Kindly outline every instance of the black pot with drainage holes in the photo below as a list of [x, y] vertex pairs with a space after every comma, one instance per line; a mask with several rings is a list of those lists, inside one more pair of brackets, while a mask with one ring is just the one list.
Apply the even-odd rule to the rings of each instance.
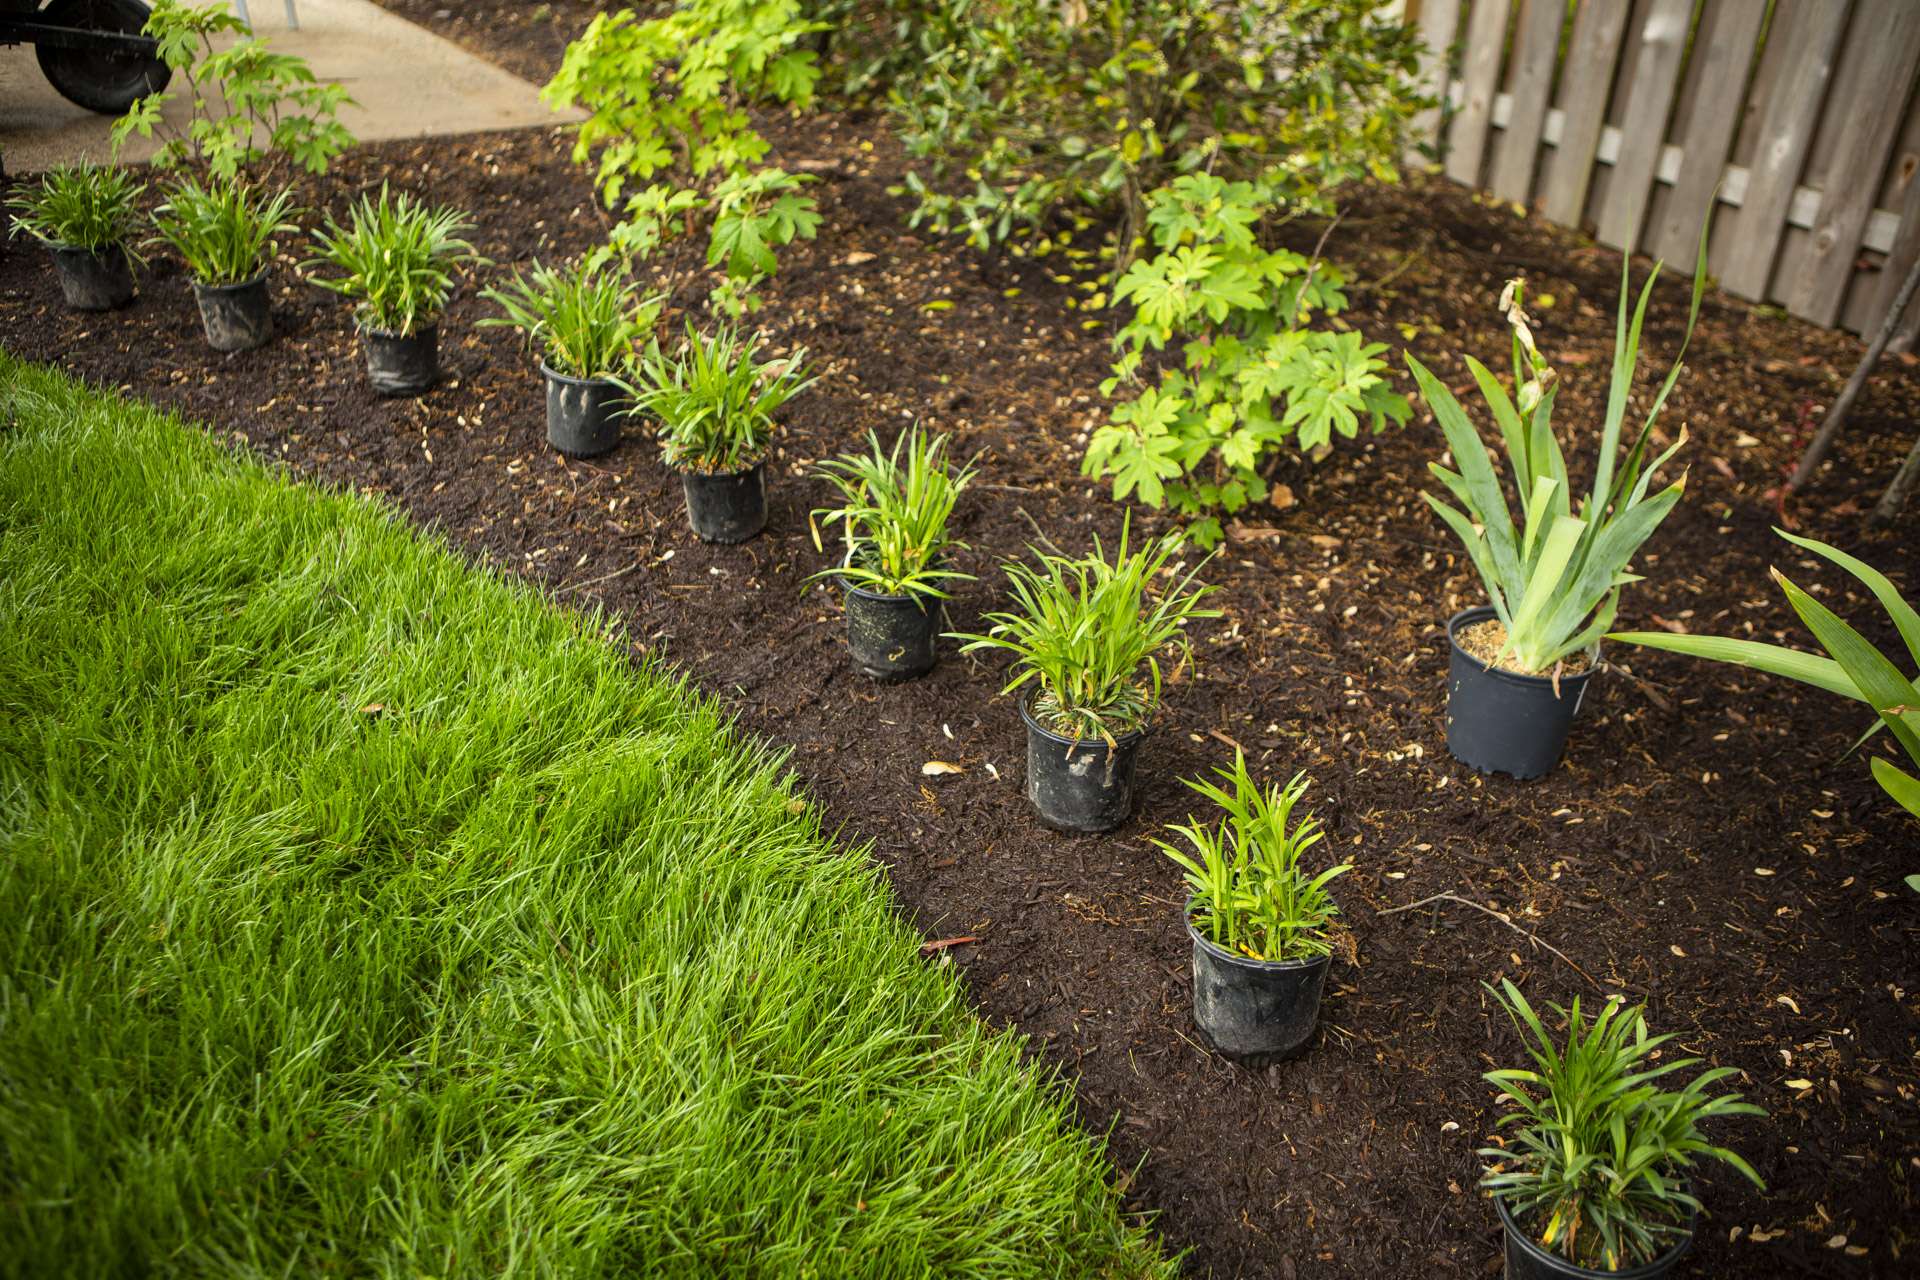
[[390, 333], [363, 326], [360, 330], [370, 383], [377, 394], [391, 397], [420, 395], [430, 388], [438, 378], [437, 324], [424, 324], [410, 334]]
[[1505, 1231], [1505, 1280], [1657, 1280], [1672, 1274], [1694, 1241], [1693, 1221], [1690, 1217], [1686, 1233], [1671, 1248], [1652, 1261], [1626, 1270], [1600, 1270], [1582, 1266], [1548, 1250], [1515, 1220], [1504, 1201], [1496, 1197], [1494, 1202]]
[[1020, 711], [1027, 730], [1027, 792], [1043, 823], [1052, 828], [1071, 833], [1098, 833], [1112, 830], [1126, 821], [1132, 809], [1138, 753], [1147, 731], [1140, 728], [1116, 737], [1111, 744], [1098, 737], [1071, 738], [1044, 726], [1033, 715], [1031, 698], [1022, 701]]
[[48, 246], [64, 299], [70, 308], [83, 311], [104, 311], [119, 308], [132, 299], [135, 289], [130, 259], [123, 246], [109, 245], [99, 252], [66, 245]]
[[843, 580], [845, 616], [850, 656], [857, 671], [871, 678], [889, 682], [911, 680], [931, 672], [936, 662], [936, 639], [944, 601], [937, 597], [882, 594]]
[[709, 474], [691, 470], [682, 471], [683, 485], [690, 522], [697, 536], [705, 542], [728, 544], [742, 543], [754, 537], [765, 528], [767, 516], [763, 462], [736, 473]]
[[626, 388], [609, 378], [580, 378], [560, 373], [542, 361], [541, 370], [546, 389], [547, 440], [555, 450], [570, 458], [594, 458], [610, 452], [620, 442], [622, 421], [631, 407], [631, 398]]
[[1498, 616], [1490, 605], [1457, 612], [1446, 626], [1451, 652], [1448, 682], [1447, 743], [1451, 755], [1483, 773], [1500, 772], [1521, 779], [1537, 778], [1549, 773], [1560, 759], [1594, 667], [1558, 677], [1523, 674], [1487, 666], [1459, 645], [1460, 631]]
[[271, 338], [273, 330], [267, 272], [264, 268], [251, 279], [239, 283], [211, 285], [194, 281], [193, 290], [208, 342], [217, 351], [229, 353], [259, 348]]
[[1194, 1020], [1206, 1040], [1220, 1054], [1254, 1068], [1294, 1056], [1313, 1036], [1331, 957], [1323, 955], [1292, 961], [1263, 961], [1230, 952], [1209, 939], [1193, 921], [1194, 902], [1189, 899], [1184, 916], [1192, 947]]

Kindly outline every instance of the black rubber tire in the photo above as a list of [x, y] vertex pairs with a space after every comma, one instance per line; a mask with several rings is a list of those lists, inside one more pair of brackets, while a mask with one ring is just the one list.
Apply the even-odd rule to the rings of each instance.
[[[38, 45], [35, 52], [41, 69], [54, 89], [67, 99], [94, 112], [115, 116], [124, 114], [138, 99], [165, 89], [172, 71], [155, 56], [130, 55], [93, 49]], [[139, 0], [53, 0], [36, 16], [49, 23], [92, 30], [140, 34], [150, 13], [149, 6]]]

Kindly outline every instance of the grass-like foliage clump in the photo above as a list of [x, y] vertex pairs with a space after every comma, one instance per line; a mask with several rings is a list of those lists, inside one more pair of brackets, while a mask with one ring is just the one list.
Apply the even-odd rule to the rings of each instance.
[[516, 272], [508, 281], [481, 294], [500, 308], [501, 314], [478, 320], [481, 327], [502, 326], [517, 329], [554, 372], [574, 378], [623, 378], [630, 375], [637, 361], [639, 344], [650, 337], [660, 311], [660, 299], [637, 299], [632, 285], [623, 273], [584, 258], [568, 268], [547, 267], [535, 261], [525, 273]]
[[39, 184], [9, 198], [8, 205], [14, 210], [13, 227], [51, 246], [82, 249], [97, 255], [118, 246], [131, 257], [137, 257], [132, 243], [139, 219], [138, 200], [145, 188], [126, 168], [84, 161], [48, 170]]
[[300, 488], [157, 415], [0, 356], [0, 830], [0, 1094], [0, 1269], [19, 1276], [1146, 1276], [1169, 1269], [1119, 1216], [1095, 1143], [1068, 1127], [1066, 1099], [970, 1015], [952, 975], [920, 960], [872, 862], [830, 840], [777, 761], [738, 738], [722, 713], [658, 669], [635, 670], [598, 620], [561, 613], [428, 544], [370, 500]]
[[1194, 924], [1214, 944], [1231, 953], [1270, 962], [1306, 960], [1332, 951], [1327, 929], [1339, 912], [1327, 885], [1353, 868], [1348, 864], [1334, 865], [1314, 874], [1301, 866], [1302, 856], [1326, 837], [1318, 818], [1304, 812], [1297, 822], [1292, 817], [1310, 784], [1303, 772], [1282, 785], [1256, 783], [1247, 768], [1243, 752], [1237, 751], [1232, 769], [1216, 769], [1220, 782], [1184, 779], [1185, 785], [1214, 802], [1225, 816], [1212, 828], [1192, 819], [1169, 828], [1187, 847], [1157, 839], [1153, 842], [1182, 869], [1191, 897], [1189, 908]]
[[1700, 1160], [1724, 1161], [1761, 1186], [1759, 1175], [1735, 1152], [1709, 1143], [1698, 1126], [1716, 1117], [1765, 1114], [1736, 1093], [1712, 1094], [1711, 1087], [1737, 1073], [1726, 1067], [1707, 1069], [1676, 1090], [1654, 1082], [1699, 1064], [1700, 1058], [1666, 1055], [1673, 1034], [1650, 1035], [1642, 1008], [1608, 1002], [1589, 1020], [1576, 997], [1571, 1007], [1548, 1006], [1566, 1025], [1564, 1040], [1556, 1040], [1517, 987], [1505, 978], [1493, 992], [1524, 1040], [1533, 1068], [1491, 1071], [1484, 1078], [1500, 1090], [1508, 1107], [1496, 1123], [1507, 1145], [1481, 1149], [1492, 1162], [1480, 1185], [1502, 1201], [1514, 1220], [1546, 1249], [1581, 1266], [1608, 1272], [1636, 1267], [1657, 1258], [1684, 1236], [1700, 1206], [1688, 1182], [1689, 1171]]
[[430, 207], [405, 192], [393, 196], [384, 182], [377, 197], [363, 195], [350, 206], [347, 226], [342, 227], [329, 217], [314, 239], [320, 255], [306, 266], [334, 268], [338, 276], [311, 276], [312, 282], [356, 301], [356, 319], [363, 328], [390, 335], [409, 336], [436, 320], [452, 295], [461, 265], [480, 260], [471, 243], [462, 237], [473, 227], [466, 215], [456, 209]]
[[985, 615], [985, 633], [956, 633], [964, 653], [999, 649], [1015, 658], [1003, 695], [1030, 686], [1031, 713], [1045, 725], [1073, 737], [1096, 736], [1111, 742], [1115, 736], [1146, 726], [1157, 709], [1168, 670], [1177, 671], [1191, 661], [1188, 621], [1220, 616], [1200, 603], [1214, 588], [1198, 581], [1199, 564], [1183, 571], [1173, 564], [1184, 543], [1178, 532], [1133, 548], [1129, 518], [1110, 560], [1097, 536], [1091, 553], [1078, 558], [1034, 550], [1037, 566], [1011, 561], [1004, 564], [1014, 608]]
[[790, 400], [811, 386], [815, 379], [807, 374], [805, 348], [784, 359], [760, 360], [757, 336], [723, 326], [709, 338], [688, 322], [681, 349], [670, 355], [651, 342], [640, 364], [638, 406], [657, 417], [663, 454], [670, 467], [710, 474], [733, 473], [747, 469], [764, 458], [776, 425], [775, 414]]
[[944, 434], [927, 434], [917, 425], [902, 434], [888, 451], [871, 432], [867, 454], [848, 454], [821, 464], [817, 471], [840, 495], [841, 505], [814, 511], [813, 531], [816, 548], [822, 545], [820, 526], [838, 524], [844, 545], [843, 563], [816, 576], [840, 578], [854, 586], [885, 595], [933, 599], [949, 598], [943, 584], [971, 576], [943, 565], [948, 550], [965, 547], [947, 529], [954, 508], [976, 472], [972, 462], [955, 471], [950, 456], [950, 438]]
[[204, 285], [232, 285], [250, 280], [270, 265], [277, 236], [297, 233], [292, 195], [286, 189], [265, 197], [241, 181], [214, 179], [205, 184], [188, 178], [168, 190], [167, 201], [153, 212], [157, 239], [179, 254], [197, 281]]

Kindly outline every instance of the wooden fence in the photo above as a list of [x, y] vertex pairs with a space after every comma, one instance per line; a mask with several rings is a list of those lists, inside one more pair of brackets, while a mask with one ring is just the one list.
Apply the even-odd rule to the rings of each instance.
[[[1556, 223], [1590, 229], [1603, 244], [1665, 258], [1671, 267], [1692, 270], [1702, 221], [1717, 199], [1708, 266], [1727, 291], [1830, 326], [1871, 333], [1881, 323], [1920, 247], [1920, 0], [1406, 0], [1404, 10], [1427, 39], [1427, 86], [1445, 105], [1421, 120], [1421, 140], [1435, 145], [1449, 178], [1534, 207]], [[1905, 315], [1893, 349], [1912, 350], [1920, 336], [1920, 298]]]

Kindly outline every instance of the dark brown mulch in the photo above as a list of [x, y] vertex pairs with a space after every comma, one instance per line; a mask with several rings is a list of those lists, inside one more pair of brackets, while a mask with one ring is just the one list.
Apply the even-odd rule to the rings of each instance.
[[[1279, 469], [1294, 504], [1250, 512], [1207, 574], [1228, 617], [1198, 629], [1198, 674], [1175, 685], [1147, 750], [1140, 813], [1113, 837], [1068, 839], [1041, 830], [1024, 800], [1021, 729], [998, 670], [947, 655], [928, 680], [881, 688], [848, 671], [835, 600], [804, 579], [827, 562], [808, 538], [807, 509], [828, 497], [809, 464], [918, 418], [984, 453], [985, 477], [957, 517], [971, 571], [952, 621], [970, 629], [1001, 588], [994, 564], [1042, 534], [1071, 551], [1118, 532], [1123, 509], [1075, 471], [1109, 357], [1107, 315], [1081, 311], [1080, 263], [983, 255], [908, 232], [888, 187], [898, 163], [874, 123], [831, 117], [778, 133], [783, 159], [820, 175], [821, 238], [790, 252], [760, 318], [777, 346], [808, 345], [823, 381], [792, 407], [774, 471], [769, 532], [738, 549], [697, 544], [652, 444], [635, 437], [598, 462], [566, 463], [544, 447], [541, 393], [530, 363], [469, 292], [445, 319], [445, 382], [418, 402], [370, 397], [345, 308], [281, 267], [275, 299], [284, 334], [266, 350], [223, 359], [205, 350], [179, 266], [157, 261], [130, 310], [100, 317], [63, 312], [44, 257], [20, 245], [0, 263], [0, 345], [174, 407], [309, 475], [381, 492], [464, 548], [546, 585], [560, 602], [618, 610], [638, 651], [663, 651], [791, 756], [821, 804], [888, 867], [904, 910], [929, 937], [978, 936], [949, 950], [986, 1017], [1021, 1031], [1074, 1085], [1085, 1124], [1107, 1131], [1128, 1198], [1203, 1275], [1487, 1276], [1498, 1269], [1496, 1217], [1473, 1187], [1493, 1108], [1482, 1071], [1519, 1062], [1520, 1046], [1480, 984], [1511, 976], [1537, 1000], [1641, 999], [1686, 1052], [1732, 1068], [1772, 1117], [1719, 1128], [1767, 1177], [1765, 1193], [1714, 1170], [1694, 1274], [1897, 1276], [1912, 1271], [1920, 1019], [1915, 904], [1899, 877], [1920, 867], [1920, 840], [1845, 749], [1864, 724], [1857, 710], [1792, 684], [1661, 656], [1621, 651], [1594, 681], [1564, 765], [1536, 784], [1481, 777], [1448, 758], [1442, 732], [1443, 619], [1480, 596], [1467, 565], [1417, 496], [1441, 439], [1430, 421]], [[1269, 778], [1307, 769], [1335, 850], [1358, 868], [1338, 885], [1354, 946], [1335, 966], [1319, 1035], [1303, 1058], [1256, 1074], [1225, 1064], [1194, 1043], [1178, 876], [1148, 837], [1196, 807], [1178, 781], [1222, 762], [1238, 742]], [[1798, 627], [1765, 572], [1776, 563], [1857, 619], [1876, 613], [1858, 589], [1774, 537], [1772, 487], [1859, 351], [1855, 341], [1713, 298], [1667, 421], [1692, 429], [1688, 497], [1641, 558], [1621, 622], [1798, 639]], [[1563, 370], [1562, 429], [1589, 440], [1604, 394], [1619, 258], [1441, 183], [1357, 193], [1332, 249], [1359, 270], [1351, 320], [1466, 387], [1461, 350], [1493, 359], [1506, 344], [1492, 304], [1505, 277], [1524, 268], [1540, 297], [1538, 333]], [[304, 194], [326, 208], [381, 177], [477, 212], [482, 250], [504, 264], [585, 247], [601, 223], [559, 135], [539, 132], [365, 148]], [[1915, 512], [1877, 542], [1856, 537], [1859, 515], [1912, 435], [1920, 378], [1898, 361], [1878, 377], [1827, 478], [1789, 513], [1804, 530], [1854, 547], [1920, 593]], [[1670, 358], [1684, 319], [1684, 283], [1669, 281], [1652, 309], [1651, 359]], [[1448, 891], [1504, 913], [1506, 921], [1448, 902], [1382, 913]], [[964, 771], [925, 777], [932, 759]]]

